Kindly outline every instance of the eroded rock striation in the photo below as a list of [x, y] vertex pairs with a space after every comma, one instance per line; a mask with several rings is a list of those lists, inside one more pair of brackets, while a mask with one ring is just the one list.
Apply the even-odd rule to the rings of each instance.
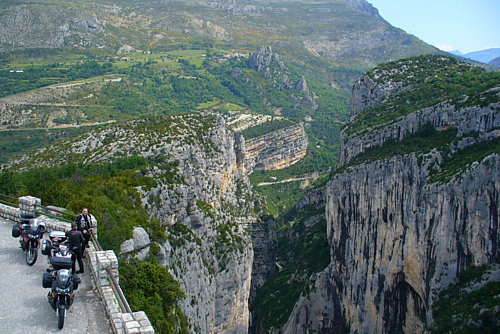
[[245, 142], [246, 153], [245, 158], [246, 167], [250, 170], [260, 170], [258, 169], [270, 170], [281, 169], [294, 164], [304, 157], [307, 151], [308, 139], [302, 123], [287, 128], [269, 133], [255, 139], [252, 139]]
[[[500, 153], [498, 149], [500, 91], [498, 85], [477, 91], [475, 96], [483, 96], [482, 102], [470, 103], [473, 95], [464, 96], [421, 109], [356, 132], [345, 129], [342, 145], [342, 164], [328, 184], [326, 210], [328, 239], [331, 249], [331, 263], [316, 281], [310, 292], [301, 297], [283, 330], [284, 333], [332, 332], [383, 333], [423, 333], [432, 322], [432, 307], [437, 298], [437, 293], [454, 281], [458, 274], [471, 267], [500, 262], [499, 241]], [[398, 142], [415, 133], [423, 124], [432, 129], [426, 139], [428, 143], [444, 132], [454, 129], [453, 136], [446, 145], [412, 150], [394, 155], [390, 149], [396, 147]], [[374, 94], [375, 101], [355, 95], [351, 124], [385, 100], [393, 98], [406, 84], [393, 82], [385, 92]], [[374, 92], [385, 84], [362, 78], [354, 92]], [[369, 148], [380, 155], [360, 161]]]

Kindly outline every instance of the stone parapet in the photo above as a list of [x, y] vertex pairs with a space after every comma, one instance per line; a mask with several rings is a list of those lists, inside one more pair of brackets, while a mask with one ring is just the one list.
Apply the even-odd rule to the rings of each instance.
[[20, 218], [21, 210], [18, 208], [13, 207], [5, 204], [0, 204], [0, 217], [4, 218], [11, 221], [18, 223], [20, 222]]
[[41, 199], [35, 197], [29, 196], [22, 196], [24, 197], [19, 197], [19, 209], [21, 210], [21, 214], [31, 214], [36, 212], [36, 207], [41, 205]]

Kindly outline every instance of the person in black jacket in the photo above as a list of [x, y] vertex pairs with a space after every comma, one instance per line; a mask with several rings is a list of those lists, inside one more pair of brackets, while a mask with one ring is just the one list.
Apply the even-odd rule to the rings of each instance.
[[[78, 230], [76, 222], [72, 224], [72, 229], [66, 233], [67, 241], [68, 239], [69, 248], [72, 252], [72, 272], [77, 274], [80, 273], [84, 273], [84, 270], [82, 256], [82, 250], [85, 244], [85, 239], [81, 231]], [[77, 259], [79, 266], [79, 271], [75, 272], [76, 266], [76, 261]]]
[[77, 229], [82, 232], [83, 235], [85, 239], [85, 243], [82, 249], [82, 255], [84, 258], [84, 252], [88, 245], [90, 238], [90, 233], [94, 230], [94, 234], [97, 226], [97, 222], [93, 215], [89, 214], [87, 208], [83, 208], [81, 214], [77, 216], [76, 220], [75, 221], [77, 225]]

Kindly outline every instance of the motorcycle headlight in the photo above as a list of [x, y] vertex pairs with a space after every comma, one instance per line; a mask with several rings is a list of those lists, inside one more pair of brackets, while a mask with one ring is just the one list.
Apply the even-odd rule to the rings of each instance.
[[32, 239], [36, 239], [39, 237], [35, 234], [36, 235], [32, 234], [29, 234], [28, 237]]
[[70, 292], [70, 288], [60, 288], [56, 287], [56, 292], [59, 293], [68, 293]]

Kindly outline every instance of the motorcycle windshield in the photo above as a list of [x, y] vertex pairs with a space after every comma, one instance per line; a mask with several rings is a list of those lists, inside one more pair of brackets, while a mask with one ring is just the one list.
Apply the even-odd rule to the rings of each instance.
[[45, 224], [41, 222], [38, 219], [34, 218], [36, 219], [31, 219], [30, 221], [28, 230], [30, 234], [37, 234], [45, 228]]
[[65, 269], [58, 270], [56, 282], [58, 287], [63, 288], [65, 288], [69, 286], [70, 278], [71, 274], [70, 276], [69, 270]]
[[37, 235], [38, 233], [38, 226], [29, 226], [28, 233], [32, 235]]

